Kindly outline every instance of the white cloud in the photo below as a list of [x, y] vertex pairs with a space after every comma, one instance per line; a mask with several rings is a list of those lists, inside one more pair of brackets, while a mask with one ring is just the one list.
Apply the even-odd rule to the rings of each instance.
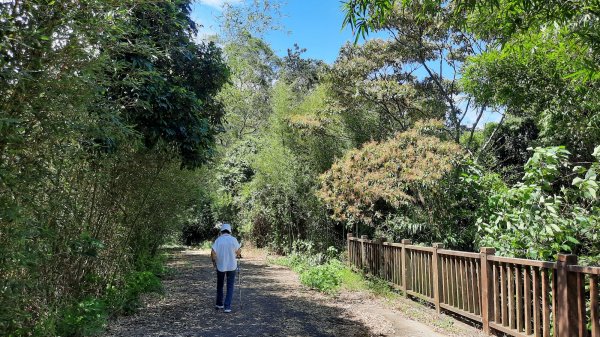
[[204, 5], [210, 6], [221, 10], [226, 3], [233, 4], [237, 4], [242, 2], [244, 0], [200, 0], [199, 2]]

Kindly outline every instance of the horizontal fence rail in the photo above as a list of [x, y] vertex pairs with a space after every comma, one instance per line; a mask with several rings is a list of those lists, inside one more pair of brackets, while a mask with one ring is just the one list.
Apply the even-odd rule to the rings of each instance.
[[371, 275], [379, 277], [409, 295], [432, 303], [438, 312], [446, 310], [480, 323], [484, 331], [489, 334], [494, 331], [511, 336], [560, 337], [600, 337], [600, 267], [577, 266], [577, 256], [559, 254], [557, 263], [496, 256], [494, 248], [481, 248], [480, 253], [445, 250], [442, 244], [435, 244], [431, 247], [412, 245], [411, 240], [402, 240], [400, 244], [387, 242], [383, 239], [369, 240], [367, 236], [355, 237], [348, 233], [347, 241], [348, 259], [352, 267]]

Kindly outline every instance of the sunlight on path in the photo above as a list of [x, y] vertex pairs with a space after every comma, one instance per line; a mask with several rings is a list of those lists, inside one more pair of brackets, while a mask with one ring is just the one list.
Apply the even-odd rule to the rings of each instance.
[[368, 304], [348, 306], [322, 294], [306, 289], [299, 284], [296, 274], [286, 268], [267, 265], [262, 258], [242, 260], [243, 305], [240, 309], [239, 292], [236, 288], [232, 314], [227, 314], [213, 309], [215, 277], [207, 252], [195, 251], [183, 251], [178, 259], [173, 260], [170, 266], [177, 270], [170, 279], [165, 280], [166, 293], [164, 298], [148, 305], [133, 316], [121, 318], [112, 323], [105, 336], [290, 336], [426, 336], [437, 337], [441, 336], [422, 324], [395, 316], [392, 312]]

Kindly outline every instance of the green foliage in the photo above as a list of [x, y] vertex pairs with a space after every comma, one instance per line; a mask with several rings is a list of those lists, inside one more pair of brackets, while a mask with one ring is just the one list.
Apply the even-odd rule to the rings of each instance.
[[199, 246], [199, 248], [203, 249], [207, 249], [208, 250], [212, 248], [212, 246], [213, 242], [211, 241], [206, 241], [202, 242]]
[[[466, 0], [444, 1], [439, 0], [411, 1], [350, 0], [345, 2], [346, 18], [344, 22], [356, 29], [355, 34], [366, 34], [370, 30], [389, 30], [394, 32], [395, 27], [406, 27], [393, 34], [394, 40], [405, 42], [395, 50], [420, 40], [420, 45], [396, 53], [402, 60], [414, 58], [415, 54], [430, 61], [437, 55], [447, 55], [456, 62], [454, 69], [460, 69], [454, 78], [461, 78], [460, 83], [452, 82], [451, 87], [466, 91], [468, 105], [480, 107], [477, 122], [487, 106], [504, 113], [508, 120], [523, 119], [528, 124], [533, 120], [534, 126], [517, 130], [513, 127], [499, 131], [509, 131], [514, 140], [501, 137], [483, 141], [478, 157], [485, 157], [488, 149], [497, 152], [496, 159], [486, 163], [490, 169], [499, 171], [511, 181], [522, 174], [523, 149], [530, 146], [547, 146], [564, 145], [571, 150], [575, 161], [590, 162], [592, 149], [599, 143], [598, 83], [600, 64], [598, 2], [593, 0], [576, 2], [531, 0], [525, 1], [476, 1]], [[450, 125], [457, 126], [462, 121], [461, 117], [454, 119], [450, 113]], [[529, 143], [520, 150], [513, 146], [523, 142]], [[450, 49], [442, 40], [451, 38]], [[420, 37], [413, 32], [427, 32]], [[422, 66], [431, 73], [426, 62]], [[471, 149], [471, 140], [464, 143]], [[376, 55], [367, 59], [377, 59]]]
[[[380, 134], [367, 134], [373, 140], [383, 140], [397, 131], [405, 131], [418, 120], [444, 119], [454, 141], [458, 143], [462, 133], [467, 129], [465, 124], [470, 124], [471, 131], [475, 129], [486, 112], [487, 102], [482, 101], [475, 104], [469, 96], [463, 94], [458, 81], [463, 63], [468, 56], [480, 54], [487, 47], [475, 38], [472, 33], [455, 24], [454, 6], [436, 1], [374, 1], [352, 0], [345, 3], [347, 17], [368, 16], [357, 23], [359, 29], [367, 27], [388, 36], [386, 40], [375, 39], [367, 41], [361, 46], [344, 46], [333, 68], [332, 75], [337, 102], [343, 112], [355, 118], [369, 113], [380, 119], [374, 130]], [[467, 115], [472, 116], [469, 122], [465, 119]], [[372, 18], [376, 23], [368, 23]]]
[[122, 286], [108, 285], [102, 297], [88, 297], [78, 302], [66, 303], [59, 308], [53, 317], [49, 318], [44, 327], [43, 322], [35, 327], [34, 335], [85, 336], [97, 335], [103, 332], [110, 316], [121, 314], [131, 314], [140, 306], [140, 295], [146, 293], [162, 293], [162, 286], [159, 276], [164, 274], [164, 258], [157, 258], [147, 262], [147, 270], [132, 272], [124, 278], [124, 282]]
[[271, 113], [271, 86], [276, 77], [276, 72], [281, 62], [268, 45], [262, 40], [245, 33], [225, 46], [225, 51], [227, 59], [227, 63], [231, 70], [231, 82], [222, 89], [218, 96], [219, 100], [223, 103], [226, 112], [225, 119], [225, 128], [226, 132], [221, 138], [226, 145], [233, 146], [238, 142], [243, 141], [250, 136], [254, 136], [263, 129]]
[[222, 13], [220, 17], [220, 26], [223, 33], [223, 38], [229, 42], [236, 43], [238, 39], [244, 39], [245, 34], [248, 34], [259, 37], [263, 37], [266, 33], [283, 29], [280, 19], [282, 18], [282, 3], [278, 1], [268, 0], [252, 0], [243, 3], [231, 2], [224, 2]]
[[[547, 1], [535, 0], [518, 1], [514, 0], [498, 1], [465, 1], [461, 0], [457, 9], [471, 13], [466, 24], [478, 33], [488, 39], [495, 40], [501, 44], [503, 49], [511, 53], [516, 45], [512, 42], [517, 41], [517, 49], [520, 39], [541, 31], [556, 29], [561, 30], [563, 37], [567, 39], [569, 44], [582, 51], [578, 54], [574, 54], [570, 64], [573, 68], [567, 77], [584, 81], [597, 81], [600, 76], [599, 60], [600, 50], [599, 46], [600, 38], [598, 34], [599, 14], [600, 4], [593, 0], [587, 0], [572, 2], [556, 0]], [[548, 56], [552, 58], [555, 54], [551, 51]]]
[[[490, 233], [485, 234], [485, 242], [501, 247], [501, 254], [548, 258], [561, 251], [572, 251], [582, 255], [584, 259], [594, 260], [597, 254], [588, 242], [596, 235], [597, 212], [593, 202], [583, 200], [594, 195], [594, 181], [579, 189], [569, 174], [550, 169], [563, 159], [559, 150], [553, 154], [537, 155], [529, 161], [525, 149], [529, 147], [562, 145], [571, 150], [571, 159], [579, 164], [595, 161], [592, 152], [599, 142], [598, 65], [598, 3], [593, 1], [570, 2], [560, 1], [455, 1], [445, 2], [435, 1], [348, 1], [346, 8], [346, 23], [364, 32], [379, 27], [393, 26], [397, 9], [413, 13], [418, 28], [440, 17], [447, 17], [445, 22], [458, 31], [465, 31], [487, 48], [463, 60], [460, 85], [478, 106], [490, 106], [502, 112], [505, 117], [496, 125], [487, 126], [481, 133], [482, 138], [473, 143], [471, 138], [462, 142], [476, 152], [475, 160], [492, 171], [500, 174], [513, 187], [505, 191], [501, 188], [493, 188], [494, 197], [490, 198], [490, 214], [483, 217]], [[410, 220], [390, 218], [392, 227], [410, 226], [416, 229], [423, 225]], [[525, 182], [514, 185], [524, 174]]]
[[251, 161], [252, 157], [257, 153], [256, 142], [251, 140], [245, 140], [232, 145], [225, 154], [220, 164], [217, 168], [218, 172], [216, 178], [224, 191], [233, 196], [237, 196], [240, 192], [243, 183], [250, 182], [255, 174]]
[[[106, 52], [114, 71], [108, 74], [111, 80], [107, 90], [107, 98], [120, 104], [125, 108], [123, 112], [124, 122], [134, 125], [135, 130], [141, 134], [146, 147], [152, 148], [161, 140], [175, 147], [182, 159], [182, 167], [195, 168], [210, 158], [215, 136], [221, 130], [222, 106], [213, 98], [227, 80], [228, 72], [221, 56], [221, 50], [213, 43], [196, 44], [193, 39], [197, 32], [195, 22], [190, 18], [191, 4], [186, 0], [177, 0], [163, 3], [145, 2], [131, 7], [129, 20], [123, 28], [124, 32], [114, 47], [109, 45]], [[122, 41], [136, 41], [135, 48], [127, 48]]]
[[301, 48], [296, 44], [294, 44], [294, 49], [288, 49], [287, 54], [282, 61], [282, 68], [280, 74], [280, 78], [288, 85], [289, 85], [296, 94], [303, 94], [308, 92], [316, 86], [320, 81], [320, 77], [324, 72], [326, 65], [323, 61], [314, 59], [306, 59], [301, 56], [306, 50], [305, 48]]
[[63, 309], [59, 315], [56, 331], [57, 335], [62, 336], [84, 336], [95, 335], [102, 331], [105, 326], [107, 318], [107, 313], [106, 308], [103, 302], [94, 298], [89, 298]]
[[[156, 2], [122, 1], [86, 1], [63, 0], [0, 3], [0, 65], [2, 79], [0, 86], [0, 229], [0, 335], [56, 335], [56, 329], [72, 330], [72, 334], [86, 334], [86, 324], [93, 330], [101, 319], [99, 302], [114, 292], [125, 288], [125, 278], [132, 273], [147, 271], [148, 263], [159, 254], [159, 247], [189, 214], [200, 186], [197, 172], [179, 170], [181, 166], [192, 168], [206, 162], [213, 150], [216, 132], [220, 132], [222, 109], [213, 97], [227, 78], [227, 70], [216, 44], [196, 44], [194, 23], [190, 18], [190, 2], [185, 0]], [[118, 307], [104, 303], [109, 312]]]
[[335, 294], [340, 288], [342, 284], [343, 276], [347, 276], [347, 267], [344, 266], [337, 257], [337, 250], [333, 247], [329, 247], [325, 253], [317, 252], [312, 242], [306, 241], [296, 241], [291, 252], [286, 256], [275, 261], [275, 263], [289, 267], [299, 274], [301, 283], [313, 289], [329, 294]]
[[[502, 155], [500, 159], [503, 165], [503, 158], [513, 161], [510, 157], [523, 157], [523, 149], [529, 146], [546, 146], [563, 145], [572, 150], [575, 161], [592, 161], [591, 154], [595, 145], [600, 142], [598, 124], [600, 118], [599, 81], [589, 81], [585, 83], [568, 78], [569, 74], [576, 70], [573, 60], [583, 53], [582, 46], [571, 40], [564, 28], [549, 28], [512, 40], [513, 48], [501, 51], [491, 51], [469, 59], [465, 68], [462, 82], [466, 91], [474, 96], [477, 101], [486, 102], [490, 105], [502, 107], [512, 120], [512, 126], [504, 127], [491, 145]], [[520, 120], [524, 123], [521, 130], [515, 129], [515, 120]], [[515, 142], [522, 150], [512, 147], [510, 142]], [[512, 137], [510, 139], [502, 139], [503, 135]], [[524, 141], [530, 144], [517, 144]]]
[[339, 289], [342, 281], [340, 273], [343, 268], [342, 263], [338, 260], [331, 260], [325, 264], [310, 268], [301, 274], [300, 277], [301, 282], [307, 286], [326, 293], [332, 293]]
[[549, 27], [564, 27], [566, 36], [575, 44], [582, 46], [583, 52], [572, 60], [576, 68], [568, 77], [586, 80], [598, 80], [600, 76], [599, 58], [600, 52], [600, 36], [598, 31], [600, 4], [594, 0], [575, 1], [549, 0], [506, 0], [502, 1], [494, 0], [479, 1], [471, 0], [456, 0], [452, 1], [434, 0], [417, 1], [411, 0], [349, 0], [344, 2], [345, 17], [342, 25], [350, 25], [358, 40], [359, 36], [365, 37], [369, 32], [388, 23], [395, 8], [410, 9], [419, 4], [418, 17], [424, 20], [440, 15], [440, 7], [451, 9], [454, 13], [454, 26], [465, 27], [478, 33], [484, 40], [496, 42], [504, 49], [511, 49], [511, 41]]
[[141, 272], [134, 272], [125, 277], [125, 289], [123, 301], [123, 311], [126, 313], [131, 313], [139, 307], [139, 295], [144, 293], [155, 292], [159, 293], [162, 292], [162, 284], [159, 278], [154, 273], [147, 271]]
[[207, 240], [211, 240], [216, 236], [218, 231], [215, 227], [217, 223], [213, 209], [212, 201], [209, 195], [203, 191], [202, 191], [196, 200], [188, 217], [187, 217], [182, 221], [180, 237], [180, 242], [188, 246], [196, 245]]
[[481, 245], [496, 247], [501, 255], [532, 258], [541, 260], [554, 259], [557, 253], [564, 252], [578, 254], [583, 263], [597, 264], [600, 260], [600, 251], [597, 245], [600, 234], [600, 206], [597, 194], [598, 188], [596, 173], [600, 167], [598, 146], [594, 154], [596, 161], [587, 169], [577, 166], [572, 169], [576, 176], [569, 187], [557, 184], [567, 168], [571, 167], [568, 161], [569, 152], [563, 147], [535, 148], [533, 155], [526, 164], [523, 182], [509, 188], [503, 187], [496, 188], [488, 201], [484, 216], [478, 220], [481, 238]]
[[273, 111], [258, 138], [249, 137], [226, 148], [216, 175], [217, 189], [214, 206], [220, 208], [220, 212], [241, 225], [243, 234], [249, 236], [259, 247], [268, 246], [279, 252], [290, 249], [294, 240], [313, 239], [323, 242], [324, 246], [331, 243], [333, 233], [331, 221], [327, 218], [325, 209], [314, 194], [317, 176], [331, 165], [333, 158], [341, 152], [345, 144], [338, 132], [344, 132], [338, 118], [327, 110], [325, 102], [329, 88], [320, 85], [316, 86], [309, 92], [299, 92], [291, 85], [279, 81], [272, 90], [269, 110]]
[[416, 121], [427, 119], [444, 119], [446, 107], [438, 95], [432, 94], [436, 90], [430, 78], [419, 79], [412, 75], [413, 70], [411, 57], [398, 52], [400, 42], [376, 39], [368, 41], [362, 46], [347, 45], [341, 48], [338, 58], [326, 78], [331, 86], [332, 108], [340, 112], [346, 127], [357, 146], [369, 140], [382, 140], [392, 136], [395, 132], [408, 130]]
[[343, 26], [349, 25], [355, 35], [355, 43], [358, 42], [359, 37], [365, 39], [371, 30], [375, 29], [385, 23], [385, 20], [392, 10], [396, 1], [394, 0], [350, 0], [343, 3], [345, 14]]
[[359, 291], [367, 289], [367, 283], [362, 275], [353, 271], [353, 270], [346, 266], [345, 268], [341, 270], [340, 274], [341, 284], [341, 288], [348, 291]]
[[[478, 154], [478, 162], [491, 170], [500, 174], [505, 182], [512, 184], [518, 182], [524, 174], [523, 168], [525, 164], [529, 159], [530, 153], [527, 148], [535, 146], [539, 141], [539, 130], [533, 118], [511, 117], [503, 119], [503, 123], [488, 123], [481, 132], [482, 140], [479, 144], [471, 146]], [[486, 146], [485, 150], [482, 146]]]
[[293, 250], [287, 255], [271, 262], [288, 267], [299, 274], [299, 278], [302, 284], [330, 295], [336, 295], [340, 290], [355, 291], [368, 291], [378, 296], [382, 296], [389, 297], [393, 295], [387, 282], [377, 278], [367, 278], [359, 273], [355, 272], [343, 263], [339, 256], [337, 248], [329, 247], [325, 253], [316, 251], [314, 246], [311, 242], [301, 241], [297, 241], [294, 245]]

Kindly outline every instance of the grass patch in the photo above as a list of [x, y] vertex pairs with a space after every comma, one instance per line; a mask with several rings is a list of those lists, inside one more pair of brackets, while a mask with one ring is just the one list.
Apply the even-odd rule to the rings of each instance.
[[300, 278], [301, 283], [313, 289], [329, 294], [336, 294], [340, 288], [342, 281], [342, 273], [345, 267], [338, 259], [331, 259], [321, 264], [317, 264], [311, 263], [310, 258], [296, 254], [291, 255], [268, 260], [269, 263], [288, 267], [298, 273]]
[[368, 277], [354, 271], [350, 267], [345, 266], [341, 273], [342, 279], [341, 288], [348, 291], [365, 291], [377, 296], [392, 300], [398, 297], [398, 293], [384, 280], [374, 277]]
[[399, 296], [397, 292], [385, 281], [381, 279], [377, 278], [367, 278], [367, 285], [369, 292], [377, 296], [385, 298], [389, 300], [393, 300]]
[[364, 291], [368, 290], [368, 284], [363, 276], [353, 271], [349, 267], [345, 267], [341, 272], [342, 284], [342, 289], [349, 291]]
[[440, 319], [436, 320], [432, 322], [432, 324], [443, 330], [448, 331], [456, 330], [455, 327], [455, 320], [449, 317], [443, 317]]
[[341, 273], [344, 267], [340, 261], [336, 259], [333, 259], [324, 264], [310, 267], [303, 271], [300, 275], [300, 282], [314, 289], [330, 294], [336, 293], [339, 289], [342, 282]]

